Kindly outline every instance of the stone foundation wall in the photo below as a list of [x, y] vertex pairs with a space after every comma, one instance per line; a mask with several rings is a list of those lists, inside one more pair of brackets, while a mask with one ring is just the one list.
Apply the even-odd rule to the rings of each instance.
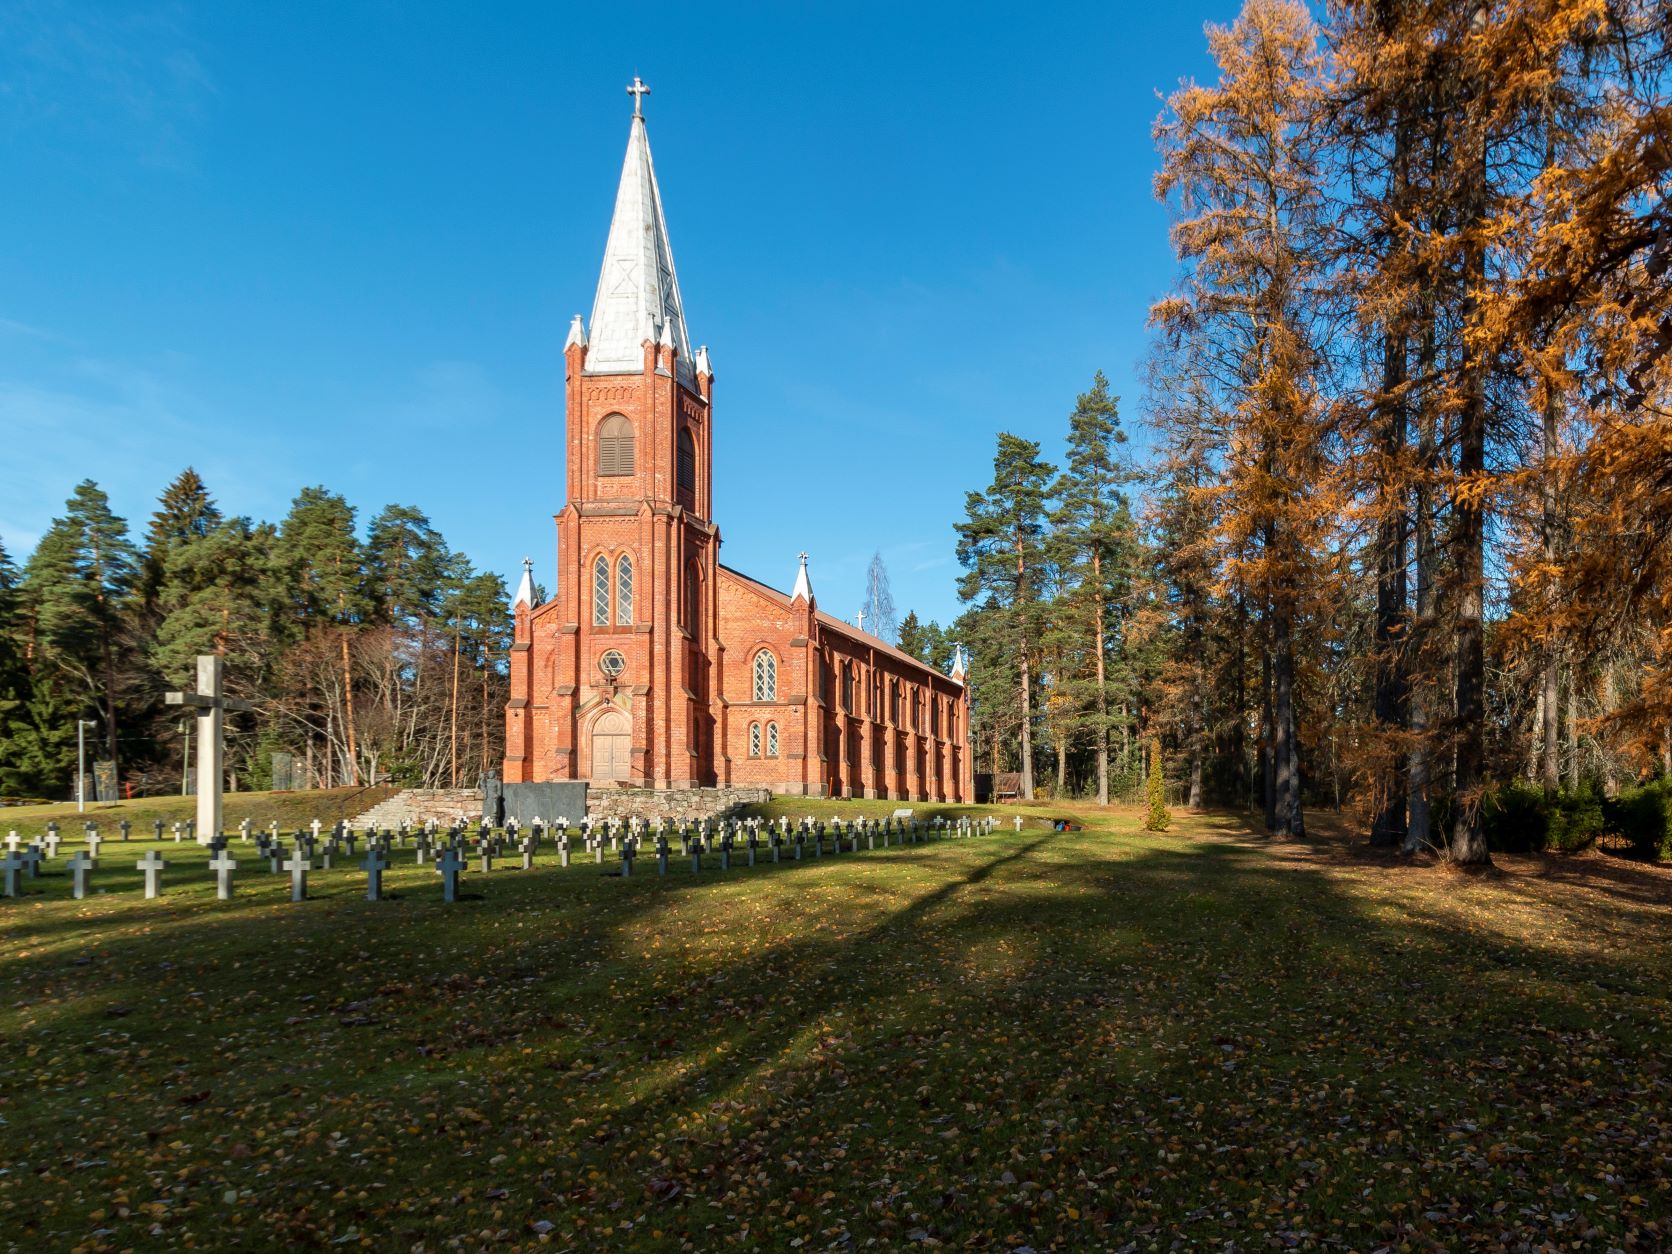
[[767, 788], [678, 789], [666, 790], [597, 786], [588, 790], [587, 809], [591, 817], [689, 819], [727, 817], [746, 806], [765, 803], [772, 794]]

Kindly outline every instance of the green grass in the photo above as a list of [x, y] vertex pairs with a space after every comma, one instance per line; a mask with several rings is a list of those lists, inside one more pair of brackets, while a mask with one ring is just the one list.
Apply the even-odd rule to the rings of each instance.
[[645, 857], [629, 882], [584, 863], [468, 875], [464, 902], [443, 905], [437, 877], [402, 853], [386, 882], [399, 899], [368, 904], [359, 872], [314, 874], [314, 900], [296, 905], [243, 845], [238, 897], [216, 903], [199, 849], [164, 843], [172, 868], [162, 900], [137, 896], [139, 841], [106, 857], [94, 899], [71, 902], [61, 858], [23, 900], [2, 901], [0, 1246], [18, 1249], [322, 1246], [400, 1250], [548, 1244], [554, 1250], [957, 1248], [1091, 1250], [1250, 1249], [1665, 1248], [1670, 1213], [1668, 873], [1603, 859], [1505, 861], [1510, 873], [1486, 880], [1251, 839], [1232, 816], [1182, 817], [1165, 836], [1139, 832], [1134, 808], [1067, 836], [1042, 829], [695, 877], [678, 860], [665, 880]]
[[[152, 832], [153, 821], [161, 819], [168, 828], [196, 817], [196, 799], [189, 796], [142, 797], [109, 804], [88, 803], [83, 814], [73, 802], [0, 807], [0, 837], [11, 830], [30, 838], [43, 834], [49, 822], [58, 822], [62, 836], [80, 838], [85, 821], [97, 822], [102, 837], [118, 837], [118, 823], [127, 818], [135, 834]], [[226, 829], [234, 832], [246, 816], [259, 828], [275, 820], [285, 832], [305, 827], [315, 818], [328, 825], [358, 816], [400, 790], [386, 785], [303, 791], [225, 793], [222, 803]]]

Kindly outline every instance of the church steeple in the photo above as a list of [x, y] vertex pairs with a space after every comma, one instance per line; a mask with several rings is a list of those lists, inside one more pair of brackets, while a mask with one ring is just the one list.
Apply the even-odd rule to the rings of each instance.
[[641, 373], [645, 367], [644, 340], [674, 347], [680, 380], [695, 387], [692, 356], [673, 258], [641, 106], [647, 88], [637, 78], [628, 91], [634, 95], [635, 109], [592, 315], [585, 367], [586, 374]]

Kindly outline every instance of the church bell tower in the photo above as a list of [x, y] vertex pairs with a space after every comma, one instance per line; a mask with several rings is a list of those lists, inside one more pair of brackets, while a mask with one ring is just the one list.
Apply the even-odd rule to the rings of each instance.
[[543, 606], [518, 592], [504, 778], [508, 782], [579, 779], [598, 787], [622, 784], [663, 788], [706, 786], [715, 782], [712, 694], [719, 531], [713, 521], [711, 486], [713, 373], [705, 347], [692, 351], [643, 112], [648, 87], [635, 78], [629, 137], [589, 324], [576, 314], [565, 343], [566, 501], [557, 517], [556, 594]]

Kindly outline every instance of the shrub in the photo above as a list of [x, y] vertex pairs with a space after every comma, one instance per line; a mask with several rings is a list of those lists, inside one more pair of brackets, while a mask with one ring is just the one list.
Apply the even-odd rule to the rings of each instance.
[[1593, 846], [1606, 829], [1602, 802], [1592, 787], [1587, 784], [1574, 791], [1563, 791], [1554, 798], [1550, 809], [1547, 848], [1563, 852], [1573, 852]]
[[1572, 853], [1593, 845], [1606, 828], [1603, 802], [1589, 785], [1552, 794], [1524, 780], [1515, 780], [1489, 792], [1482, 803], [1482, 821], [1489, 848], [1494, 852], [1519, 853], [1552, 850]]
[[1159, 738], [1152, 738], [1149, 745], [1149, 767], [1147, 789], [1149, 809], [1144, 826], [1146, 830], [1161, 832], [1170, 826], [1170, 814], [1166, 806], [1164, 778]]
[[1547, 846], [1550, 828], [1549, 808], [1544, 791], [1523, 780], [1514, 780], [1487, 793], [1482, 802], [1481, 820], [1489, 849], [1495, 852], [1518, 853], [1541, 851]]
[[1608, 830], [1622, 836], [1639, 856], [1672, 861], [1672, 780], [1664, 777], [1641, 786], [1624, 790], [1619, 797], [1606, 804], [1605, 813]]

